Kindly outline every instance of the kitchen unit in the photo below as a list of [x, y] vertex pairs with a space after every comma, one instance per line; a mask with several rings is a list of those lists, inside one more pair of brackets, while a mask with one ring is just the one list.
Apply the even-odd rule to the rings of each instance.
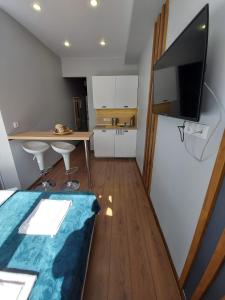
[[135, 75], [129, 76], [95, 76], [92, 78], [93, 92], [93, 101], [96, 112], [96, 127], [94, 131], [94, 149], [95, 157], [131, 158], [136, 156], [136, 142], [137, 130], [136, 126], [137, 110], [138, 79], [138, 76]]
[[138, 81], [138, 76], [134, 75], [127, 76], [92, 76], [93, 94], [93, 98], [94, 108], [96, 109], [127, 108], [136, 108], [137, 106]]
[[119, 158], [134, 157], [136, 156], [136, 143], [137, 129], [120, 128], [110, 129], [103, 128], [101, 129], [97, 127], [94, 131], [94, 147], [95, 157], [115, 157]]

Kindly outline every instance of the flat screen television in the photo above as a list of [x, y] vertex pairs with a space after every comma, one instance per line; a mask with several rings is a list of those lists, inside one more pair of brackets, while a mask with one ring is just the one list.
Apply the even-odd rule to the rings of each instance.
[[208, 41], [209, 11], [209, 7], [207, 4], [185, 29], [168, 49], [155, 64], [153, 68], [153, 113], [160, 114], [191, 121], [198, 122], [200, 117], [201, 102], [204, 83], [204, 78], [206, 65], [206, 61]]

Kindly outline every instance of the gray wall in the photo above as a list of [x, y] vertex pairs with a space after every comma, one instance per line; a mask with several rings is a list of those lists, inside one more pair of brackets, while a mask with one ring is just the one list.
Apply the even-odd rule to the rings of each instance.
[[[203, 162], [199, 162], [189, 155], [184, 146], [180, 141], [177, 126], [182, 124], [182, 120], [160, 116], [158, 124], [152, 182], [151, 198], [157, 214], [177, 271], [180, 275], [188, 253], [210, 179], [224, 126], [224, 122], [221, 122], [219, 127], [216, 131], [207, 148], [204, 157], [207, 159]], [[224, 23], [225, 4], [224, 0], [201, 0], [197, 1], [193, 0], [170, 0], [170, 8], [167, 45], [168, 47], [206, 3], [210, 2], [210, 13], [209, 48], [207, 65], [206, 80], [210, 86], [214, 89], [222, 104], [225, 105], [225, 87], [224, 83], [225, 73], [225, 62], [224, 58], [225, 48], [225, 39], [223, 26], [220, 25]], [[201, 119], [199, 122], [209, 124], [211, 133], [219, 119], [220, 111], [223, 111], [222, 106], [219, 108], [214, 99], [205, 88], [203, 99], [203, 105]], [[189, 149], [194, 155], [199, 156], [204, 146], [205, 141], [200, 139], [186, 136], [186, 141]], [[147, 53], [144, 51], [140, 65], [140, 78], [144, 83], [148, 82], [148, 73], [150, 69], [150, 64], [146, 64], [143, 68]], [[137, 148], [139, 166], [142, 171], [144, 157], [144, 147], [138, 143]], [[146, 95], [148, 95], [148, 86], [141, 84], [142, 89], [139, 93], [146, 96], [142, 98], [147, 101]], [[144, 140], [143, 133], [139, 132], [139, 140]], [[145, 119], [146, 115], [144, 111], [139, 117]], [[151, 55], [149, 45], [149, 51], [148, 55]], [[141, 105], [145, 107], [146, 103]]]
[[[6, 133], [10, 133], [14, 131], [12, 121], [18, 121], [21, 127], [16, 131], [37, 130], [50, 130], [55, 123], [62, 122], [72, 127], [72, 104], [70, 90], [61, 75], [61, 63], [59, 58], [47, 48], [29, 32], [22, 26], [0, 9], [0, 92], [0, 109], [4, 122]], [[4, 179], [10, 175], [18, 176], [22, 187], [26, 187], [32, 183], [39, 175], [36, 163], [29, 154], [26, 154], [21, 148], [21, 144], [17, 142], [10, 142], [12, 152], [6, 148], [1, 148], [1, 155], [12, 163], [7, 166], [15, 164], [15, 168], [8, 168], [0, 159], [0, 171]], [[51, 151], [49, 151], [46, 161], [49, 166], [53, 164], [59, 157]], [[16, 185], [16, 180], [8, 181], [6, 186]]]

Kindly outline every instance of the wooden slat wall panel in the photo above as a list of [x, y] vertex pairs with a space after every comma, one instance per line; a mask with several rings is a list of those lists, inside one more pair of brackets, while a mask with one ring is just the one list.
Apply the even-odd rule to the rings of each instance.
[[223, 263], [224, 263], [225, 257], [225, 230], [224, 230], [220, 238], [212, 257], [208, 265], [206, 270], [203, 275], [196, 289], [191, 298], [191, 300], [200, 300], [205, 293], [215, 277]]
[[153, 135], [153, 125], [152, 127], [153, 119], [152, 107], [153, 87], [153, 66], [155, 62], [157, 59], [157, 55], [158, 35], [159, 31], [158, 20], [155, 24], [155, 30], [154, 37], [152, 63], [151, 76], [150, 83], [149, 100], [147, 118], [146, 130], [145, 151], [145, 156], [143, 174], [144, 186], [145, 184], [146, 191], [148, 191], [150, 186], [150, 180], [149, 176], [151, 167], [150, 166], [151, 151], [153, 139], [152, 137]]
[[[162, 32], [161, 23], [162, 25], [161, 18], [162, 20], [161, 14], [160, 14], [157, 19], [156, 26], [156, 38], [155, 43], [156, 43], [155, 47], [154, 56], [154, 60], [152, 66], [151, 82], [150, 99], [151, 105], [150, 112], [151, 116], [150, 120], [149, 139], [148, 138], [149, 145], [148, 149], [147, 158], [148, 163], [146, 166], [146, 189], [149, 193], [150, 189], [150, 181], [152, 172], [153, 164], [154, 153], [155, 139], [157, 127], [156, 129], [155, 125], [157, 125], [157, 116], [152, 113], [152, 109], [153, 89], [153, 67], [155, 63], [159, 58], [161, 54], [160, 51], [162, 36]], [[146, 142], [147, 144], [147, 139]]]
[[216, 202], [217, 198], [225, 173], [225, 132], [224, 132], [219, 150], [217, 156], [215, 164], [210, 181], [206, 195], [201, 213], [199, 219], [195, 232], [189, 252], [180, 278], [180, 287], [184, 287], [186, 281], [192, 265], [197, 254], [204, 233], [207, 225], [210, 218]]
[[155, 51], [156, 56], [154, 62], [155, 63], [160, 56], [160, 38], [162, 35], [162, 28], [160, 27], [161, 23], [161, 13], [158, 17], [157, 22], [157, 32], [156, 47], [156, 53]]
[[[149, 128], [152, 116], [152, 105], [148, 104], [148, 109], [146, 125], [146, 132], [145, 151], [144, 161], [143, 176], [143, 180], [145, 187], [146, 189], [147, 187], [147, 173], [146, 175], [147, 169], [147, 165], [148, 155], [150, 146], [150, 129], [152, 128]], [[156, 21], [154, 28], [153, 50], [152, 53], [152, 64], [154, 63], [155, 58], [156, 46], [155, 48], [156, 43], [157, 33], [157, 23]], [[152, 74], [153, 76], [152, 71], [151, 69], [150, 87], [149, 96], [149, 102], [151, 98], [152, 100]], [[149, 142], [147, 142], [148, 140]]]
[[[148, 177], [150, 179], [148, 179], [151, 184], [152, 176], [152, 172], [154, 159], [155, 145], [156, 136], [157, 130], [158, 120], [158, 116], [154, 114], [153, 113], [153, 117], [152, 132], [152, 136], [151, 151], [150, 156], [151, 156], [149, 165], [150, 165]], [[151, 185], [149, 183], [148, 189], [148, 193], [150, 193], [150, 189]]]
[[160, 57], [163, 53], [164, 52], [162, 48], [163, 43], [164, 27], [165, 10], [165, 5], [163, 5], [162, 11], [160, 15], [159, 24], [160, 29], [159, 34], [159, 38], [158, 53], [158, 58], [160, 58]]
[[158, 119], [157, 116], [152, 113], [153, 86], [153, 67], [156, 61], [158, 60], [165, 50], [166, 45], [167, 27], [168, 23], [169, 7], [169, 0], [166, 0], [166, 3], [163, 5], [161, 14], [159, 15], [155, 24], [154, 31], [153, 47], [152, 56], [152, 63], [150, 81], [149, 100], [147, 118], [146, 129], [145, 152], [143, 174], [143, 181], [147, 192], [150, 192], [153, 163], [155, 146], [155, 142], [157, 127], [157, 123]]
[[163, 40], [162, 49], [164, 52], [166, 48], [166, 44], [167, 34], [168, 26], [169, 10], [169, 1], [167, 1], [164, 7], [165, 12], [164, 19], [165, 20], [164, 23], [164, 29], [165, 35], [164, 33]]

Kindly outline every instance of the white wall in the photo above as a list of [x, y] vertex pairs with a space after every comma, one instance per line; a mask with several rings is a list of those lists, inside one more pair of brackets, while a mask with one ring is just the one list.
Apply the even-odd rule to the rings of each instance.
[[[87, 79], [88, 108], [89, 118], [89, 129], [92, 130], [95, 126], [95, 111], [93, 107], [92, 80], [92, 76], [97, 75], [134, 75], [138, 73], [137, 66], [135, 65], [124, 65], [124, 58], [104, 58], [100, 59], [96, 58], [62, 58], [62, 67], [63, 77], [86, 77]], [[93, 140], [91, 140], [91, 147], [93, 150]]]
[[[5, 129], [8, 134], [15, 131], [12, 125], [13, 121], [18, 121], [20, 125], [18, 131], [35, 130], [48, 130], [52, 129], [54, 124], [60, 122], [65, 123], [72, 127], [72, 104], [70, 91], [61, 74], [61, 63], [59, 58], [47, 48], [29, 32], [22, 26], [0, 9], [0, 92], [0, 109], [2, 113]], [[9, 168], [7, 169], [2, 158], [0, 161], [0, 171], [3, 177], [8, 178], [13, 172], [15, 177], [18, 175], [22, 187], [28, 187], [39, 175], [37, 165], [30, 155], [24, 152], [21, 148], [21, 143], [17, 142], [10, 142], [12, 152], [8, 150], [1, 148], [1, 155], [10, 160]], [[46, 159], [47, 165], [52, 165], [59, 157], [54, 152], [49, 151]], [[15, 183], [7, 181], [6, 187]], [[15, 169], [10, 168], [15, 163]], [[14, 159], [13, 163], [12, 155]]]
[[[198, 162], [188, 154], [179, 138], [177, 126], [183, 124], [181, 120], [160, 116], [158, 124], [152, 182], [151, 197], [174, 262], [177, 271], [180, 276], [189, 249], [201, 210], [214, 164], [224, 126], [224, 122], [222, 122], [210, 142], [206, 150], [204, 157], [209, 157], [205, 162]], [[191, 0], [187, 1], [183, 0], [171, 0], [168, 31], [167, 46], [169, 46], [179, 34], [208, 1], [210, 4], [210, 22], [209, 45], [206, 78], [207, 83], [213, 88], [225, 107], [225, 87], [224, 83], [225, 73], [225, 62], [224, 58], [225, 48], [225, 39], [223, 26], [225, 10], [225, 4], [224, 0]], [[214, 99], [209, 92], [205, 89], [203, 97], [203, 104], [200, 122], [208, 124], [212, 131], [219, 119], [219, 109]], [[199, 156], [203, 148], [205, 141], [191, 137], [186, 137], [186, 142], [192, 153]], [[140, 170], [142, 166], [144, 152], [142, 151], [142, 147], [138, 144], [140, 153], [139, 162]], [[142, 68], [140, 63], [140, 74], [145, 73]], [[146, 86], [143, 94], [147, 93], [148, 88]], [[146, 56], [146, 52], [142, 56], [142, 61]], [[150, 69], [150, 65], [146, 65], [146, 69]], [[143, 81], [149, 80], [144, 76]]]

